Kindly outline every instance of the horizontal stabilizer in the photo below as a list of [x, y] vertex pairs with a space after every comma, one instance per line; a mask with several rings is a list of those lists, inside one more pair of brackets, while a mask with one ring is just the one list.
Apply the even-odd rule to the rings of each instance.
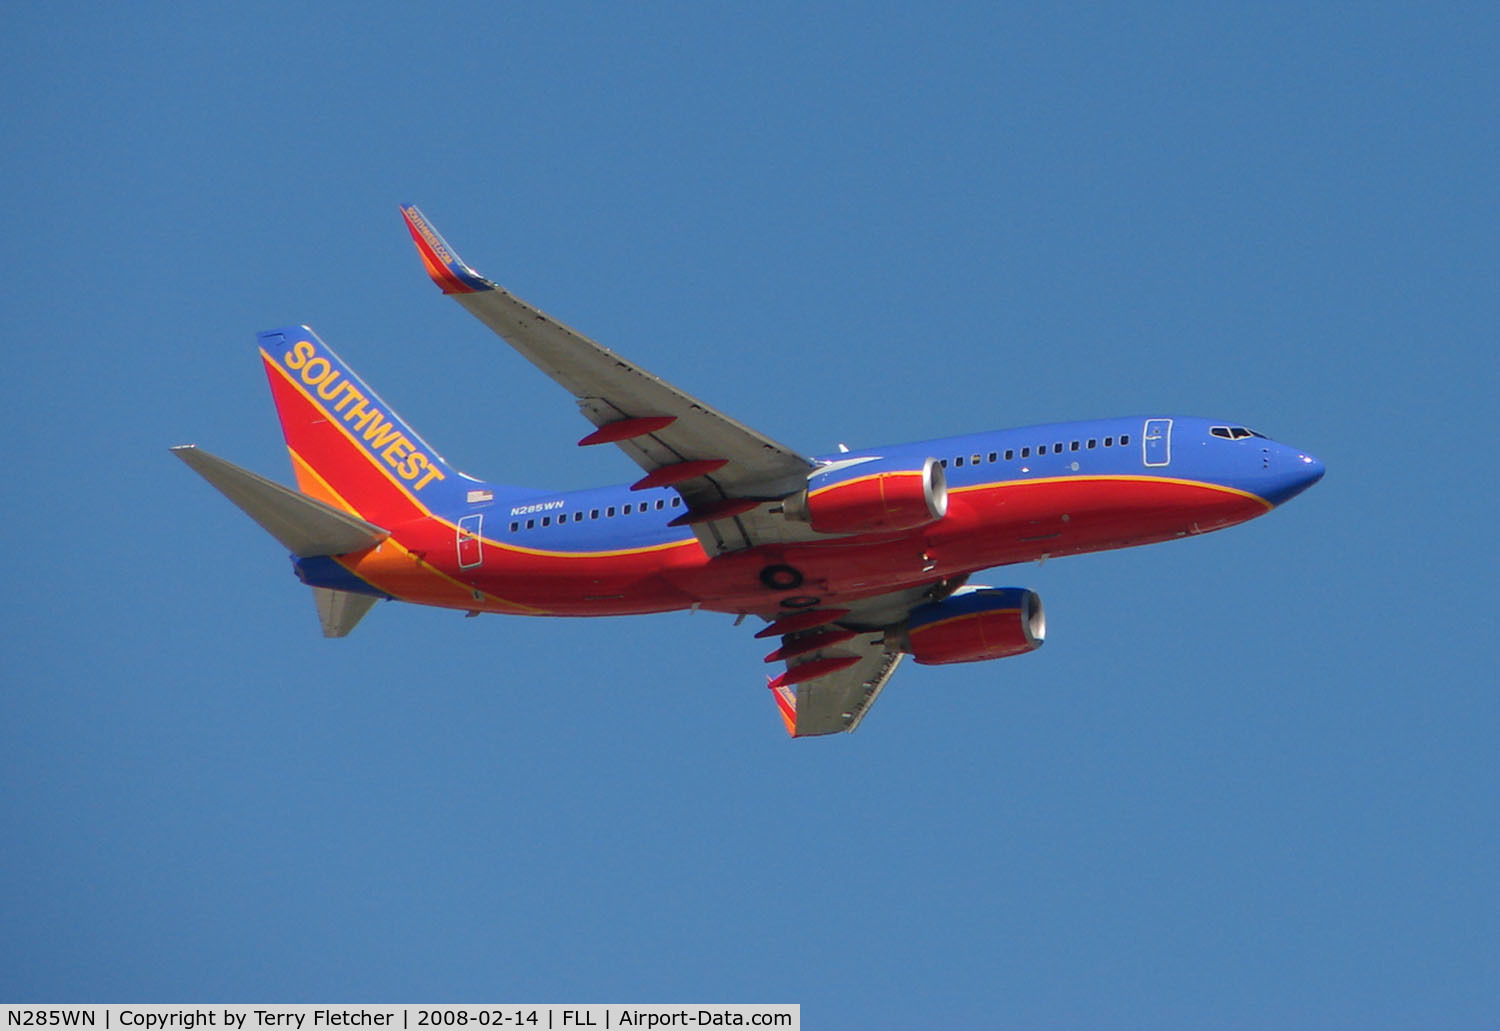
[[172, 452], [246, 513], [297, 557], [339, 555], [368, 548], [389, 536], [389, 531], [339, 509], [228, 462], [193, 445], [173, 447]]
[[344, 637], [356, 626], [377, 600], [374, 596], [314, 586], [313, 591], [324, 635], [328, 638]]

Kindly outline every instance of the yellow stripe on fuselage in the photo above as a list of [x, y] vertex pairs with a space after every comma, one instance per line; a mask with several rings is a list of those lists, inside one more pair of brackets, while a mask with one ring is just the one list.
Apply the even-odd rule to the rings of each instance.
[[1003, 481], [949, 488], [949, 494], [965, 493], [983, 490], [1009, 488], [1044, 483], [1083, 482], [1130, 482], [1163, 483], [1207, 489], [1256, 501], [1264, 506], [1268, 511], [1275, 507], [1269, 501], [1249, 491], [1216, 483], [1171, 477], [1130, 474], [1076, 474]]

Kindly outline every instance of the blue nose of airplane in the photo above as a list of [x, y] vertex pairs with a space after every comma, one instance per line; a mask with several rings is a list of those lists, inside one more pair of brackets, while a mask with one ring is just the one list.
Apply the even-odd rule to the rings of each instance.
[[1272, 467], [1274, 486], [1266, 498], [1276, 505], [1282, 504], [1309, 488], [1324, 476], [1325, 466], [1318, 458], [1306, 452], [1282, 446], [1272, 458]]

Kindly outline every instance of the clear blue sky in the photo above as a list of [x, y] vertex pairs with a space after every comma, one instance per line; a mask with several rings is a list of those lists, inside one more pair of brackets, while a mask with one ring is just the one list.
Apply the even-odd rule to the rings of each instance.
[[[800, 1001], [807, 1027], [1484, 1025], [1500, 1011], [1495, 610], [1500, 18], [1492, 4], [1120, 5], [1057, 12], [997, 5], [401, 5], [88, 5], [14, 12], [0, 49], [4, 104], [6, 560], [0, 731], [0, 998], [18, 1001]], [[572, 446], [587, 428], [567, 396], [431, 287], [396, 210], [415, 200], [480, 271], [741, 420], [808, 452], [1044, 421], [1138, 413], [1204, 414], [1240, 421], [1324, 458], [1328, 477], [1296, 502], [1248, 526], [1180, 543], [996, 571], [984, 581], [1036, 588], [1048, 604], [1050, 639], [1037, 655], [963, 668], [905, 668], [855, 736], [789, 742], [763, 685], [765, 644], [710, 613], [604, 621], [528, 621], [381, 605], [348, 640], [327, 642], [279, 547], [166, 452], [188, 441], [289, 481], [253, 332], [306, 320], [459, 467], [498, 481], [567, 488], [634, 478], [618, 453]]]

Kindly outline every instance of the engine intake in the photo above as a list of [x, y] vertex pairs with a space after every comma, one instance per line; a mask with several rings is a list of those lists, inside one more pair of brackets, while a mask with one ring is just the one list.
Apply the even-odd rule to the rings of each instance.
[[1034, 591], [1018, 588], [971, 587], [962, 589], [946, 599], [917, 607], [888, 637], [921, 664], [945, 664], [1002, 658], [1029, 652], [1039, 648], [1045, 639], [1045, 617], [1041, 599]]
[[929, 457], [917, 467], [902, 461], [878, 459], [827, 472], [814, 473], [807, 488], [785, 499], [782, 505], [787, 518], [810, 524], [815, 531], [826, 533], [864, 533], [913, 529], [934, 523], [947, 514], [948, 498], [945, 471], [936, 459]]

